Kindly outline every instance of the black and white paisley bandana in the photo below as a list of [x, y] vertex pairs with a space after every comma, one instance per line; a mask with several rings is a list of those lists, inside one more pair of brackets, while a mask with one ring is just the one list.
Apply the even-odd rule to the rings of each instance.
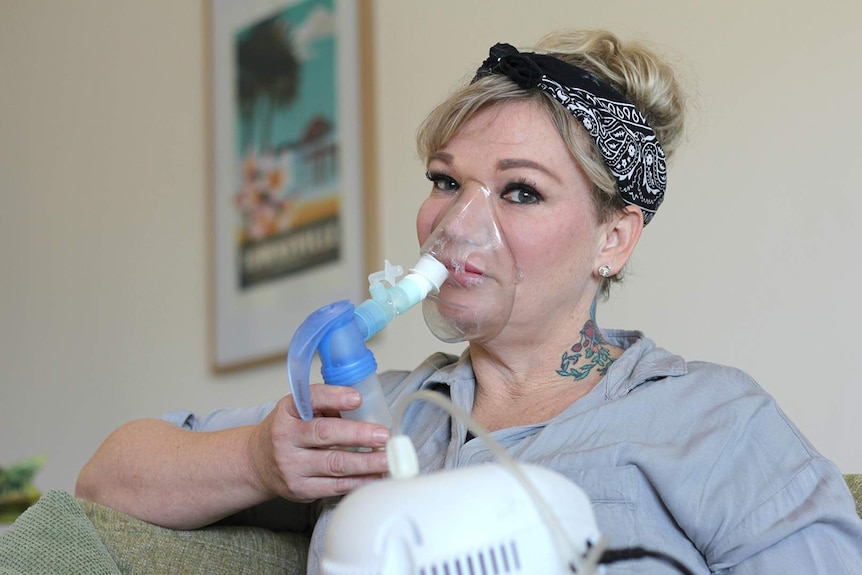
[[621, 94], [594, 74], [549, 55], [521, 52], [509, 44], [498, 43], [490, 49], [490, 54], [477, 71], [473, 81], [491, 74], [506, 75], [524, 89], [538, 88], [560, 102], [583, 126], [595, 142], [612, 176], [624, 201], [641, 209], [644, 217], [644, 225], [650, 222], [663, 199], [667, 183], [666, 156], [655, 134], [640, 111]]

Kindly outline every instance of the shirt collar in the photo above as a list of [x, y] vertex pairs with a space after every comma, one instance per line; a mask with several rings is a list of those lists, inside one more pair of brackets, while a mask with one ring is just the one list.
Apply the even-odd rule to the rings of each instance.
[[686, 363], [683, 358], [657, 346], [640, 331], [616, 330], [603, 330], [604, 337], [611, 343], [623, 349], [623, 354], [611, 365], [602, 381], [599, 385], [603, 386], [606, 399], [613, 400], [626, 395], [639, 386], [647, 382], [668, 377], [682, 376], [687, 373]]
[[[612, 344], [623, 349], [623, 353], [609, 368], [605, 376], [599, 384], [604, 390], [605, 399], [612, 400], [622, 397], [644, 383], [662, 378], [681, 376], [687, 373], [686, 363], [683, 358], [657, 346], [654, 342], [639, 331], [609, 329], [602, 332], [605, 337]], [[468, 383], [472, 385], [476, 382], [468, 347], [465, 349], [454, 363], [451, 356], [438, 355], [449, 358], [449, 362], [441, 361], [437, 370], [420, 385], [424, 389], [444, 384], [451, 388]]]
[[439, 366], [437, 370], [421, 384], [420, 388], [424, 389], [437, 386], [443, 384], [452, 387], [458, 384], [466, 382], [475, 383], [475, 377], [469, 352], [469, 347], [466, 347], [456, 361], [454, 356], [438, 353], [428, 359], [433, 360], [438, 357], [440, 361], [433, 361], [431, 362]]

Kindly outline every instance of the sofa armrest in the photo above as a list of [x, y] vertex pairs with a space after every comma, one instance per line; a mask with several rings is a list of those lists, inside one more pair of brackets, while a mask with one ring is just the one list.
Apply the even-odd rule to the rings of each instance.
[[857, 513], [861, 519], [862, 517], [862, 474], [845, 474], [844, 478], [847, 483], [851, 493], [855, 501]]
[[193, 530], [174, 530], [161, 527], [136, 519], [113, 509], [82, 500], [77, 501], [89, 519], [123, 575], [132, 575], [156, 573], [180, 573], [191, 575], [305, 575], [309, 541], [308, 535], [294, 532], [276, 532], [260, 527], [236, 526], [214, 526]]
[[91, 523], [71, 494], [59, 490], [46, 492], [38, 501], [17, 518], [15, 522], [0, 537], [0, 575], [21, 575], [39, 573], [61, 573], [71, 575], [122, 575]]
[[309, 541], [308, 535], [294, 532], [276, 532], [260, 527], [232, 526], [214, 526], [196, 530], [171, 530], [136, 519], [113, 509], [75, 498], [65, 491], [53, 490], [47, 492], [0, 536], [0, 575], [20, 575], [38, 573], [61, 573], [68, 575], [146, 575], [154, 573], [180, 573], [190, 575], [305, 575]]

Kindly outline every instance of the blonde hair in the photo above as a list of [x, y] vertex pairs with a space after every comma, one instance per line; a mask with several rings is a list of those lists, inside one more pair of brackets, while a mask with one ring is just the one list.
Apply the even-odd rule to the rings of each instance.
[[[653, 129], [668, 159], [681, 142], [684, 131], [685, 99], [672, 69], [651, 50], [639, 43], [625, 43], [608, 31], [566, 31], [551, 33], [540, 40], [532, 51], [548, 54], [591, 72], [611, 85], [639, 109]], [[619, 193], [614, 179], [608, 170], [597, 147], [579, 122], [551, 96], [539, 90], [524, 90], [504, 75], [493, 74], [484, 77], [455, 91], [426, 117], [417, 134], [417, 147], [420, 156], [425, 162], [437, 151], [443, 148], [466, 121], [478, 111], [494, 105], [512, 101], [534, 101], [547, 112], [567, 146], [593, 185], [592, 199], [598, 220], [605, 223], [626, 206]], [[622, 281], [622, 270], [603, 281], [601, 290], [604, 296], [608, 295], [611, 282]]]

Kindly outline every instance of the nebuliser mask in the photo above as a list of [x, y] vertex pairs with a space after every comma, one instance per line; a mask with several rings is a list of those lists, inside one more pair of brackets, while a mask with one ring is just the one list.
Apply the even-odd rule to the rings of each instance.
[[451, 343], [467, 340], [486, 341], [496, 336], [506, 324], [511, 314], [517, 285], [524, 277], [523, 271], [518, 267], [498, 218], [499, 198], [484, 183], [469, 181], [453, 199], [421, 247], [421, 253], [430, 255], [448, 268], [449, 277], [440, 290], [423, 301], [423, 313], [427, 326], [440, 341]]

